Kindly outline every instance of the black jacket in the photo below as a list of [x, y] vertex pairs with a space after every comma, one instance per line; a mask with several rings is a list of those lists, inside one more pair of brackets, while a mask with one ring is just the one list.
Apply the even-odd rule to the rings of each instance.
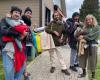
[[20, 35], [20, 33], [15, 31], [11, 29], [10, 30], [10, 25], [8, 25], [4, 17], [0, 22], [0, 47], [4, 47], [6, 43], [7, 42], [3, 42], [2, 40], [2, 36], [11, 36], [15, 38], [19, 37]]
[[31, 26], [31, 19], [24, 15], [23, 14], [22, 19], [27, 26], [28, 24], [29, 29], [28, 30], [29, 34], [25, 39], [25, 43], [32, 43], [32, 32], [30, 28]]
[[26, 25], [27, 24], [29, 26], [31, 26], [31, 19], [24, 15], [23, 14], [22, 19]]
[[71, 48], [76, 49], [77, 41], [75, 37], [74, 38], [74, 33], [77, 27], [76, 27], [74, 23], [75, 23], [72, 18], [68, 18], [70, 19], [66, 19], [68, 20], [66, 21], [69, 27], [68, 26], [67, 33], [68, 37], [69, 45]]

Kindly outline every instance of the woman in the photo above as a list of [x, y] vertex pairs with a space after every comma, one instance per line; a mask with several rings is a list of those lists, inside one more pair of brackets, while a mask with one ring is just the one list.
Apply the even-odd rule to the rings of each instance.
[[25, 45], [23, 41], [24, 39], [24, 37], [26, 37], [28, 33], [27, 31], [27, 27], [20, 18], [22, 11], [19, 7], [15, 6], [14, 6], [12, 7], [11, 8], [11, 9], [10, 13], [11, 17], [8, 17], [8, 16], [1, 20], [0, 30], [2, 42], [3, 42], [2, 50], [3, 64], [5, 72], [5, 80], [21, 80], [23, 73], [25, 69], [26, 56], [25, 55]]
[[77, 31], [78, 36], [78, 40], [85, 39], [86, 41], [86, 43], [84, 47], [84, 55], [80, 55], [79, 58], [79, 64], [83, 71], [83, 73], [78, 76], [80, 77], [85, 77], [86, 75], [86, 65], [88, 60], [88, 69], [91, 73], [90, 72], [90, 76], [93, 80], [95, 78], [95, 74], [97, 59], [97, 51], [98, 41], [97, 43], [100, 31], [99, 25], [98, 25], [97, 21], [94, 16], [89, 14], [90, 15], [87, 15], [85, 19], [84, 24], [85, 25], [83, 30], [78, 33]]

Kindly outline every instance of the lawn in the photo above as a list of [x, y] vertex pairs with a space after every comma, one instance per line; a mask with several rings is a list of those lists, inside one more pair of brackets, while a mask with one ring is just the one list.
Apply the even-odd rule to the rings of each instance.
[[99, 54], [98, 59], [97, 67], [96, 74], [96, 80], [100, 80], [100, 56]]
[[[96, 76], [96, 80], [100, 80], [100, 54], [99, 52], [98, 59], [97, 65]], [[100, 40], [99, 42], [99, 46], [98, 46], [100, 49]], [[99, 36], [99, 38], [100, 38], [100, 37]]]
[[3, 70], [2, 59], [0, 55], [0, 80], [4, 80], [4, 68]]

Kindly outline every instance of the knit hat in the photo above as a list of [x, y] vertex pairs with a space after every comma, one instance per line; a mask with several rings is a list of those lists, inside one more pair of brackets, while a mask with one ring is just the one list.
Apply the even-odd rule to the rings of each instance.
[[25, 14], [28, 10], [29, 11], [32, 13], [32, 11], [30, 7], [27, 7], [24, 12]]
[[13, 11], [17, 11], [21, 13], [20, 14], [22, 13], [22, 9], [16, 6], [12, 6], [11, 9], [10, 13], [13, 13]]
[[72, 18], [76, 16], [77, 16], [81, 15], [77, 12], [74, 12], [72, 16]]

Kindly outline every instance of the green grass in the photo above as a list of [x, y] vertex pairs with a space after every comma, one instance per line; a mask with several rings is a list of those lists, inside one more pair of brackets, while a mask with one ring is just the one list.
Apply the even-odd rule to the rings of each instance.
[[[4, 71], [2, 61], [1, 54], [0, 56], [0, 80], [5, 80]], [[34, 58], [33, 55], [32, 57], [29, 57], [27, 62], [27, 66]]]
[[4, 71], [2, 61], [1, 55], [0, 57], [0, 80], [5, 80], [4, 77]]
[[96, 80], [100, 80], [100, 56], [99, 54], [98, 60], [96, 73]]
[[98, 47], [100, 47], [100, 44], [98, 44]]

